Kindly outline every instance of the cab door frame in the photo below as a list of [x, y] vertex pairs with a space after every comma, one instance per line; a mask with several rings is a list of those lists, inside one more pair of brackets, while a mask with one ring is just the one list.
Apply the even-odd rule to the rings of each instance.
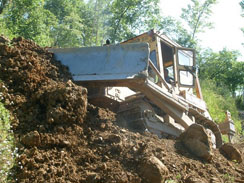
[[[194, 49], [181, 47], [176, 47], [176, 66], [177, 74], [176, 74], [179, 88], [180, 87], [189, 88], [193, 88], [195, 87], [196, 77], [196, 66], [195, 51]], [[187, 83], [187, 81], [184, 81], [183, 75], [185, 75], [185, 79], [188, 77], [190, 80], [192, 77], [192, 82]], [[187, 62], [186, 58], [190, 59], [188, 61], [193, 63], [185, 64], [182, 62], [186, 61]], [[183, 57], [185, 57], [185, 61], [184, 59]]]

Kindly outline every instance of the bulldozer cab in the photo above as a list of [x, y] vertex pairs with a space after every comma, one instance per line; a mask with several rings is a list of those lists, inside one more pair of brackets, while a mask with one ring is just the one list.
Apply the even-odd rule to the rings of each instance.
[[[148, 42], [150, 49], [150, 54], [149, 58], [155, 67], [154, 69], [152, 65], [150, 69], [149, 67], [149, 71], [153, 70], [154, 74], [151, 74], [152, 77], [156, 75], [154, 70], [157, 69], [160, 74], [164, 77], [164, 83], [158, 81], [158, 78], [154, 78], [155, 83], [162, 85], [168, 89], [167, 85], [171, 85], [179, 91], [183, 90], [187, 90], [188, 93], [192, 93], [195, 86], [195, 78], [196, 80], [195, 71], [196, 73], [195, 66], [196, 65], [195, 58], [195, 53], [194, 49], [184, 48], [179, 45], [171, 40], [165, 35], [159, 35], [152, 30], [148, 32], [140, 35], [124, 42], [122, 44], [132, 43], [139, 42]], [[166, 77], [170, 78], [170, 83], [169, 81]], [[149, 74], [150, 76], [150, 71]]]

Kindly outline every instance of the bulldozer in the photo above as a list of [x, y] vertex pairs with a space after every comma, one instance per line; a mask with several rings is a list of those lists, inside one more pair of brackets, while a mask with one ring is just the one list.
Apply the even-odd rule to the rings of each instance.
[[81, 85], [88, 88], [88, 101], [91, 103], [100, 107], [107, 108], [117, 113], [118, 124], [135, 131], [148, 131], [155, 134], [160, 138], [165, 137], [178, 137], [191, 125], [195, 123], [202, 125], [212, 134], [212, 141], [218, 149], [222, 144], [221, 133], [219, 127], [212, 119], [203, 98], [197, 74], [195, 54], [195, 50], [190, 48], [185, 48], [173, 41], [163, 34], [159, 34], [153, 30], [151, 30], [140, 35], [118, 44], [109, 44], [101, 46], [74, 48], [64, 48], [50, 49], [54, 54], [55, 58], [68, 67], [76, 84]]

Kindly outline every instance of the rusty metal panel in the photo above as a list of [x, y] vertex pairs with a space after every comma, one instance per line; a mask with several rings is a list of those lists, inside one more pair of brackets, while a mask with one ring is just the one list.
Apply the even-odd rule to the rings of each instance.
[[235, 128], [234, 123], [230, 121], [225, 121], [227, 122], [220, 123], [219, 126], [220, 129], [222, 134], [226, 134], [235, 133]]

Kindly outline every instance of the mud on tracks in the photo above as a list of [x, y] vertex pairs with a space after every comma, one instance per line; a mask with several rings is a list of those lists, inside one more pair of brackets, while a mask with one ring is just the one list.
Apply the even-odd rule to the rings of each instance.
[[[10, 41], [1, 36], [0, 43], [0, 79], [4, 82], [0, 82], [0, 91], [3, 96], [3, 101], [12, 114], [12, 125], [19, 151], [16, 160], [16, 165], [13, 169], [18, 182], [81, 182], [96, 183], [109, 182], [128, 183], [151, 182], [150, 177], [144, 175], [145, 171], [143, 166], [150, 166], [149, 160], [155, 157], [167, 167], [168, 172], [163, 175], [162, 180], [174, 182], [205, 182], [244, 181], [243, 163], [239, 164], [226, 160], [216, 149], [214, 158], [211, 163], [204, 162], [190, 154], [178, 141], [166, 139], [159, 139], [155, 136], [146, 132], [142, 134], [131, 132], [116, 125], [116, 114], [106, 109], [102, 109], [87, 103], [87, 90], [80, 86], [75, 85], [67, 68], [54, 59], [53, 54], [40, 47], [33, 42], [22, 38], [17, 38]], [[244, 150], [243, 144], [239, 144], [239, 149]]]

